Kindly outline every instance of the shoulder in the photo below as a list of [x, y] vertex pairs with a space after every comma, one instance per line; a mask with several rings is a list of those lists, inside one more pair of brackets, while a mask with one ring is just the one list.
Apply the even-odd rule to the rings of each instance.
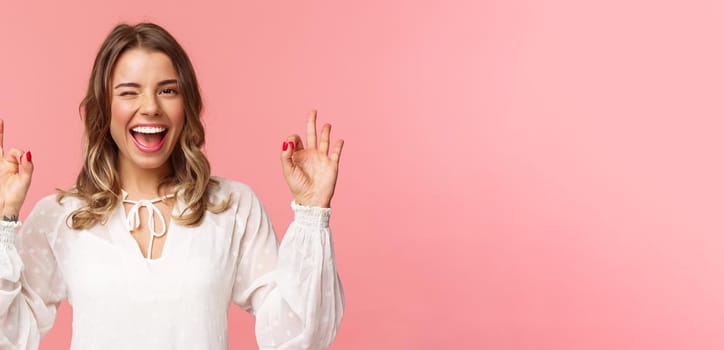
[[242, 182], [237, 181], [221, 177], [216, 176], [212, 176], [212, 179], [218, 182], [219, 184], [217, 191], [223, 194], [234, 193], [253, 192], [250, 186]]
[[70, 196], [65, 196], [59, 202], [58, 198], [58, 194], [50, 194], [43, 197], [35, 203], [32, 212], [40, 212], [44, 214], [61, 213], [69, 212], [81, 207], [83, 205], [80, 199]]
[[239, 206], [249, 206], [249, 204], [258, 203], [259, 199], [254, 190], [247, 184], [242, 182], [216, 176], [212, 176], [212, 179], [216, 180], [219, 184], [213, 194], [216, 199], [225, 199], [231, 196], [233, 205], [238, 209]]
[[215, 180], [220, 184], [215, 192], [219, 193], [221, 196], [225, 196], [229, 194], [233, 195], [235, 199], [240, 199], [251, 196], [256, 197], [256, 193], [248, 184], [238, 181], [220, 177], [214, 176], [211, 178]]
[[59, 203], [57, 194], [50, 194], [43, 197], [36, 202], [25, 220], [25, 224], [41, 225], [47, 228], [56, 226], [60, 223], [74, 210], [80, 207], [82, 203], [79, 199], [68, 196], [64, 197]]

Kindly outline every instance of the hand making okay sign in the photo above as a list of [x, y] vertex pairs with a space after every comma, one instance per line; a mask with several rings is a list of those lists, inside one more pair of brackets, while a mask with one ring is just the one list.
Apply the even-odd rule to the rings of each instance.
[[33, 171], [32, 157], [30, 152], [25, 152], [17, 148], [11, 148], [6, 151], [3, 145], [4, 125], [2, 118], [0, 121], [0, 211], [7, 219], [12, 219], [14, 214], [16, 220], [20, 209], [24, 201], [30, 185]]
[[317, 144], [316, 109], [309, 114], [307, 122], [307, 144], [305, 148], [299, 135], [293, 134], [283, 143], [281, 157], [283, 174], [297, 204], [308, 206], [329, 208], [334, 192], [338, 173], [340, 157], [344, 141], [341, 139], [337, 141], [331, 154], [329, 154], [331, 124], [323, 124], [319, 145]]

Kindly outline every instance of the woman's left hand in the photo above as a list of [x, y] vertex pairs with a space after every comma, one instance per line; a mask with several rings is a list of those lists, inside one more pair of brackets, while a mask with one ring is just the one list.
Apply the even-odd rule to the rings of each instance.
[[301, 137], [295, 134], [288, 137], [284, 143], [281, 155], [282, 167], [284, 176], [297, 204], [313, 207], [321, 207], [326, 208], [330, 207], [331, 200], [334, 193], [339, 166], [340, 157], [344, 141], [340, 139], [336, 142], [333, 152], [328, 155], [330, 139], [331, 124], [323, 124], [319, 145], [317, 146], [316, 109], [310, 113], [307, 123], [307, 142], [306, 149], [302, 142]]

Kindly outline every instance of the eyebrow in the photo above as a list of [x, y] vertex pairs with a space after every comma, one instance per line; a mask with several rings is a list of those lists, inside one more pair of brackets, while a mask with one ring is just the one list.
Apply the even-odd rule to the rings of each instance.
[[[116, 89], [122, 87], [130, 87], [139, 88], [140, 84], [135, 83], [131, 82], [124, 82], [126, 83], [121, 83], [115, 86], [114, 89]], [[175, 79], [169, 79], [161, 81], [156, 85], [161, 86], [174, 84], [178, 84], [178, 81]]]

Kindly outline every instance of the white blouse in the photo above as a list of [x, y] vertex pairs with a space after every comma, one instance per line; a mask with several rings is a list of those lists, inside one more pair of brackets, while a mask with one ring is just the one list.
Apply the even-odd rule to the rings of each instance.
[[[80, 199], [66, 197], [61, 206], [52, 194], [38, 201], [16, 235], [17, 223], [0, 223], [0, 349], [37, 349], [40, 339], [53, 325], [58, 304], [67, 297], [73, 309], [72, 350], [94, 349], [227, 349], [227, 310], [232, 301], [256, 317], [256, 339], [261, 349], [325, 349], [334, 339], [342, 317], [344, 304], [343, 290], [336, 269], [329, 221], [331, 209], [299, 206], [292, 202], [295, 218], [279, 245], [265, 209], [250, 186], [217, 177], [221, 185], [212, 196], [212, 201], [217, 202], [232, 194], [232, 207], [218, 215], [207, 211], [199, 227], [187, 227], [170, 221], [161, 257], [155, 260], [144, 258], [136, 241], [129, 233], [123, 205], [118, 205], [105, 224], [98, 224], [88, 230], [72, 230], [65, 224], [68, 214], [81, 205]], [[175, 216], [185, 207], [180, 195], [173, 210]]]

